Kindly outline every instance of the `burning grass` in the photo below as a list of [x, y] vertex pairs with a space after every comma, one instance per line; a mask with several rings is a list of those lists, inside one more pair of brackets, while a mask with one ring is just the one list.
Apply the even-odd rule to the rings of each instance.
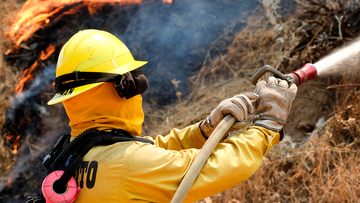
[[[18, 73], [14, 72], [14, 69], [6, 64], [4, 61], [3, 54], [1, 54], [0, 57], [0, 114], [0, 132], [5, 120], [6, 109], [7, 110], [11, 104], [11, 94], [13, 94], [15, 85], [17, 84]], [[5, 53], [7, 47], [6, 46], [11, 43], [5, 36], [5, 31], [9, 29], [10, 25], [10, 20], [16, 14], [15, 11], [19, 9], [21, 5], [10, 0], [3, 0], [2, 3], [2, 11], [0, 14], [0, 42], [1, 40], [0, 49], [0, 53]], [[0, 174], [6, 174], [11, 168], [16, 161], [15, 152], [4, 145], [8, 145], [8, 142], [16, 142], [16, 136], [12, 135], [2, 135], [0, 141]]]

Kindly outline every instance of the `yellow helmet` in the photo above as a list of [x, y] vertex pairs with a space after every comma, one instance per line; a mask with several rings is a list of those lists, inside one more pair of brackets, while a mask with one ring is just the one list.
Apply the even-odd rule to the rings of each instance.
[[[126, 45], [113, 35], [104, 31], [89, 29], [91, 30], [84, 30], [79, 32], [69, 39], [69, 40], [62, 48], [60, 52], [57, 64], [56, 71], [55, 88], [56, 94], [48, 103], [49, 106], [63, 101], [84, 92], [101, 84], [107, 82], [106, 77], [112, 77], [132, 71], [148, 63], [144, 61], [135, 61], [132, 55]], [[94, 78], [94, 74], [103, 75], [103, 79]], [[91, 82], [85, 82], [84, 77], [89, 77]], [[69, 82], [76, 83], [78, 84], [72, 87]], [[56, 85], [60, 82], [62, 86], [60, 89]], [[81, 75], [80, 80], [77, 76]], [[67, 80], [61, 80], [65, 78]]]

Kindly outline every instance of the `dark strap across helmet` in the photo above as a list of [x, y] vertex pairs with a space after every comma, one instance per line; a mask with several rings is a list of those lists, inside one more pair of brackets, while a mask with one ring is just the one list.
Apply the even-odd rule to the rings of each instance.
[[120, 97], [128, 99], [136, 95], [144, 93], [148, 87], [148, 81], [144, 74], [143, 74], [138, 70], [133, 70], [122, 75], [120, 74], [109, 73], [97, 72], [83, 72], [75, 71], [71, 73], [60, 76], [58, 76], [55, 80], [54, 88], [54, 92], [57, 93], [63, 92], [72, 88], [76, 88], [77, 87], [94, 83], [105, 82], [114, 82], [114, 86], [117, 92]]
[[54, 92], [59, 93], [57, 92], [62, 92], [69, 89], [89, 84], [101, 82], [109, 82], [113, 81], [117, 77], [122, 77], [122, 75], [118, 74], [111, 73], [95, 72], [84, 72], [74, 71], [74, 72], [60, 76], [56, 77], [55, 82], [54, 88]]

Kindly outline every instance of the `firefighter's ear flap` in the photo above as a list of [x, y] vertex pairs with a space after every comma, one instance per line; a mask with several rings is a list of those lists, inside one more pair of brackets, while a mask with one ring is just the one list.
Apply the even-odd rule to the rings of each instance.
[[134, 70], [134, 71], [129, 72], [122, 75], [116, 78], [115, 77], [114, 86], [118, 94], [121, 98], [125, 98], [128, 99], [140, 94], [144, 93], [147, 89], [149, 85], [146, 76], [143, 74], [138, 70]]

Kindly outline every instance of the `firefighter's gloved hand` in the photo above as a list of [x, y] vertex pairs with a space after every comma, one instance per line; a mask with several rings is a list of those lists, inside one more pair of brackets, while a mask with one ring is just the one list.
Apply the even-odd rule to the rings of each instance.
[[231, 98], [222, 101], [211, 113], [200, 125], [200, 129], [203, 135], [208, 138], [216, 127], [219, 124], [226, 114], [232, 114], [236, 121], [226, 134], [227, 135], [230, 131], [242, 129], [251, 126], [255, 112], [253, 105], [259, 97], [255, 93], [247, 92], [245, 93], [239, 94]]
[[276, 77], [269, 77], [267, 81], [261, 81], [257, 83], [254, 93], [259, 94], [258, 104], [256, 110], [255, 120], [254, 125], [264, 127], [270, 130], [280, 132], [287, 119], [293, 101], [296, 95], [297, 91], [297, 86], [294, 84], [289, 85], [287, 81], [275, 78]]

